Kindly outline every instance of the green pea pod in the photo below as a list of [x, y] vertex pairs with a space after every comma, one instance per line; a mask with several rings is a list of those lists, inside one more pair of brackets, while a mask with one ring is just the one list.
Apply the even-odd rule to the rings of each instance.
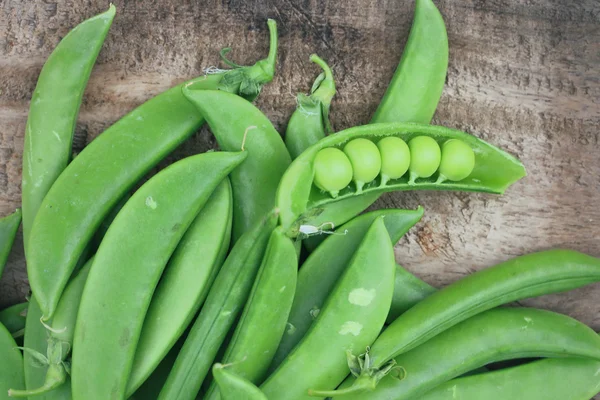
[[196, 319], [161, 392], [158, 399], [163, 400], [194, 400], [228, 332], [240, 313], [242, 306], [248, 298], [254, 279], [261, 264], [270, 235], [276, 226], [277, 216], [273, 211], [266, 216], [248, 231], [240, 237], [229, 254], [210, 289], [206, 300], [199, 315]]
[[346, 269], [356, 250], [371, 226], [376, 219], [382, 218], [392, 243], [396, 243], [406, 232], [420, 220], [423, 214], [423, 207], [415, 210], [404, 210], [390, 209], [373, 211], [357, 217], [337, 229], [335, 233], [329, 236], [305, 261], [299, 271], [297, 287], [288, 321], [288, 328], [279, 345], [270, 368], [272, 372], [276, 369], [305, 335], [315, 320], [327, 298]]
[[[376, 388], [369, 392], [353, 392], [349, 379], [337, 392], [325, 392], [334, 398], [379, 400], [386, 399], [405, 400], [419, 398], [428, 391], [443, 383], [464, 373], [492, 362], [520, 358], [543, 357], [582, 357], [600, 360], [600, 337], [589, 327], [567, 316], [544, 310], [529, 308], [496, 308], [472, 317], [456, 325], [417, 347], [395, 358], [399, 371], [399, 377], [390, 374], [384, 377]], [[344, 388], [350, 386], [347, 393]], [[528, 398], [521, 395], [516, 398]]]
[[411, 122], [429, 124], [435, 112], [445, 84], [448, 64], [448, 40], [444, 20], [432, 0], [416, 0], [414, 17], [411, 30], [398, 67], [372, 119], [372, 123], [397, 122]]
[[217, 363], [213, 365], [212, 372], [219, 389], [220, 397], [224, 400], [238, 400], [242, 399], [247, 400], [267, 400], [267, 398], [262, 391], [249, 380], [240, 376], [240, 375], [233, 371], [228, 370], [234, 364], [226, 365]]
[[127, 388], [127, 393], [131, 394], [145, 381], [182, 334], [198, 311], [208, 292], [222, 264], [229, 249], [232, 219], [232, 194], [229, 179], [225, 178], [196, 217], [178, 245], [166, 268], [161, 280], [154, 293], [146, 315]]
[[233, 217], [233, 242], [274, 208], [276, 191], [281, 177], [292, 160], [281, 137], [266, 116], [247, 100], [223, 91], [195, 90], [184, 87], [183, 93], [198, 109], [201, 115], [205, 118], [221, 149], [227, 151], [246, 150], [249, 155], [245, 163], [231, 174], [234, 210]]
[[72, 392], [75, 399], [104, 399], [124, 397], [144, 319], [153, 293], [164, 269], [175, 248], [199, 211], [222, 180], [247, 157], [245, 152], [235, 153], [212, 152], [186, 158], [171, 165], [151, 178], [129, 200], [112, 223], [95, 256], [85, 287], [78, 312], [73, 346], [72, 367]]
[[11, 334], [5, 326], [0, 323], [0, 352], [1, 356], [0, 369], [0, 399], [9, 399], [8, 394], [11, 387], [23, 388], [25, 385], [23, 371], [23, 358]]
[[382, 217], [377, 217], [374, 221], [352, 258], [347, 268], [327, 299], [314, 323], [305, 336], [281, 364], [260, 387], [268, 398], [277, 399], [310, 399], [309, 388], [336, 388], [347, 374], [346, 353], [366, 348], [375, 340], [384, 324], [392, 298], [395, 267], [393, 247]]
[[318, 65], [323, 69], [323, 73], [318, 76], [311, 90], [311, 95], [307, 95], [300, 93], [297, 97], [297, 107], [289, 120], [285, 135], [285, 144], [293, 160], [307, 148], [313, 145], [332, 131], [329, 120], [329, 111], [331, 102], [336, 92], [335, 83], [332, 72], [328, 65], [320, 58], [316, 54], [312, 54], [309, 59]]
[[41, 71], [32, 98], [26, 128], [23, 160], [22, 187], [23, 225], [25, 248], [28, 247], [29, 233], [40, 204], [54, 182], [71, 160], [71, 146], [76, 122], [83, 94], [93, 67], [115, 15], [115, 6], [111, 4], [107, 11], [84, 21], [70, 31], [55, 48], [45, 63]]
[[506, 369], [451, 380], [433, 389], [419, 399], [424, 400], [477, 400], [481, 399], [492, 400], [526, 399], [531, 400], [588, 400], [600, 392], [600, 380], [597, 374], [600, 369], [600, 362], [592, 359], [578, 358], [549, 358]]
[[396, 269], [394, 293], [390, 310], [387, 318], [386, 323], [390, 324], [401, 315], [417, 304], [437, 291], [438, 290], [415, 276], [398, 264]]
[[31, 242], [36, 244], [26, 249], [30, 283], [44, 315], [44, 320], [51, 318], [63, 290], [80, 255], [105, 217], [126, 192], [136, 184], [151, 168], [200, 128], [204, 120], [193, 105], [183, 96], [181, 89], [184, 84], [199, 89], [218, 89], [229, 90], [254, 99], [262, 85], [272, 80], [275, 66], [277, 35], [275, 22], [270, 19], [271, 44], [269, 56], [250, 67], [239, 68], [222, 73], [205, 75], [175, 87], [151, 99], [119, 120], [88, 145], [69, 165], [52, 186], [42, 204], [31, 230]]
[[26, 349], [27, 353], [37, 352], [39, 360], [44, 360], [42, 367], [46, 370], [45, 380], [39, 387], [33, 388], [29, 387], [24, 390], [11, 390], [11, 397], [31, 397], [46, 393], [58, 388], [65, 384], [68, 374], [68, 367], [65, 361], [71, 350], [72, 346], [77, 314], [85, 284], [93, 261], [92, 257], [69, 282], [63, 293], [52, 321], [52, 326], [48, 329], [47, 348], [43, 353], [33, 349]]
[[[293, 238], [299, 234], [301, 226], [314, 225], [312, 218], [320, 213], [319, 209], [337, 201], [357, 196], [356, 192], [350, 185], [341, 191], [337, 197], [333, 198], [327, 193], [321, 191], [314, 184], [314, 158], [320, 150], [328, 148], [340, 148], [353, 139], [364, 138], [375, 141], [385, 137], [397, 137], [407, 141], [416, 136], [430, 137], [440, 142], [450, 139], [458, 139], [470, 145], [475, 154], [476, 160], [474, 169], [469, 177], [459, 182], [447, 182], [438, 183], [435, 175], [430, 178], [421, 179], [414, 183], [409, 183], [408, 176], [390, 180], [387, 184], [381, 185], [375, 181], [366, 184], [361, 191], [366, 194], [378, 194], [391, 191], [414, 190], [455, 190], [496, 193], [501, 194], [510, 185], [525, 176], [525, 169], [518, 160], [499, 149], [469, 134], [456, 130], [443, 127], [405, 123], [396, 123], [392, 124], [376, 124], [354, 127], [327, 137], [312, 146], [295, 159], [282, 177], [277, 193], [277, 206], [280, 210], [280, 220], [283, 227]], [[338, 220], [332, 214], [331, 222], [337, 226]]]
[[384, 374], [378, 373], [387, 370], [389, 360], [429, 340], [457, 323], [484, 311], [517, 300], [570, 290], [592, 283], [600, 281], [600, 260], [576, 251], [556, 249], [520, 256], [490, 268], [478, 271], [436, 292], [417, 304], [399, 317], [382, 332], [371, 348], [369, 356], [371, 361], [369, 365], [364, 367], [357, 382], [356, 390], [375, 387]]
[[[223, 360], [224, 363], [231, 364], [228, 369], [234, 375], [258, 385], [263, 381], [276, 349], [283, 335], [295, 292], [298, 267], [298, 261], [293, 243], [278, 227], [272, 233], [259, 271], [250, 295], [232, 338], [227, 346]], [[213, 381], [203, 399], [214, 400], [223, 398]]]
[[0, 324], [4, 325], [9, 331], [14, 338], [22, 336], [24, 332], [28, 303], [24, 302], [6, 308], [0, 312]]
[[7, 260], [13, 245], [18, 228], [21, 222], [21, 210], [17, 209], [15, 212], [5, 217], [0, 219], [0, 277], [1, 277]]

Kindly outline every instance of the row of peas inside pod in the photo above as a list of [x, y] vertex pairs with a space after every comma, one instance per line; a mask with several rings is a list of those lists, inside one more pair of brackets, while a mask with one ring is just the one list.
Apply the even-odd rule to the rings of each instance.
[[334, 198], [353, 181], [356, 187], [356, 192], [361, 193], [365, 185], [375, 181], [378, 176], [380, 185], [385, 186], [389, 181], [408, 177], [408, 184], [414, 185], [417, 179], [432, 177], [437, 172], [436, 184], [446, 181], [460, 181], [468, 177], [475, 167], [475, 155], [473, 149], [466, 143], [458, 139], [449, 139], [439, 143], [434, 138], [426, 136], [417, 136], [406, 142], [398, 137], [388, 136], [375, 142], [365, 138], [352, 139], [341, 148], [333, 147], [321, 149], [316, 155], [314, 161], [314, 184], [320, 189], [327, 192]]

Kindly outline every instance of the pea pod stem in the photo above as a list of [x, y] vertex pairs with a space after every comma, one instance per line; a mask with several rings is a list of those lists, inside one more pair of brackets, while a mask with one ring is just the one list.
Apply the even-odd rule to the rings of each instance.
[[390, 360], [416, 347], [462, 321], [489, 309], [514, 301], [546, 294], [562, 292], [600, 281], [600, 260], [585, 254], [570, 250], [555, 249], [520, 256], [490, 268], [479, 271], [448, 286], [424, 299], [399, 317], [382, 332], [370, 348], [371, 365], [359, 374], [363, 387], [366, 381], [373, 381], [368, 386], [377, 386], [376, 372]]

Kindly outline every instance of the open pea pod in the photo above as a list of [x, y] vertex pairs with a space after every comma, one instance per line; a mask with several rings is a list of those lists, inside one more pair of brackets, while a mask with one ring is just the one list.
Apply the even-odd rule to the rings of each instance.
[[[421, 190], [451, 190], [502, 194], [510, 185], [527, 175], [525, 169], [519, 160], [500, 149], [476, 137], [461, 131], [444, 127], [410, 123], [384, 123], [354, 127], [324, 138], [306, 150], [294, 160], [282, 178], [277, 193], [277, 206], [280, 212], [280, 223], [290, 236], [294, 237], [306, 230], [308, 226], [319, 226], [314, 224], [324, 207], [339, 201], [359, 196], [367, 196], [394, 191]], [[319, 151], [329, 148], [335, 148], [342, 150], [347, 143], [355, 139], [363, 138], [376, 143], [381, 139], [392, 136], [408, 142], [414, 137], [423, 136], [432, 138], [440, 145], [451, 139], [456, 139], [468, 145], [473, 151], [475, 160], [474, 168], [468, 177], [459, 181], [440, 181], [438, 171], [427, 178], [420, 178], [413, 182], [409, 182], [409, 172], [396, 179], [390, 179], [383, 185], [380, 176], [370, 182], [364, 184], [359, 192], [353, 183], [341, 189], [334, 199], [330, 193], [320, 190], [314, 183], [314, 160]], [[337, 226], [336, 214], [329, 211], [329, 223]], [[411, 154], [412, 159], [420, 154]]]

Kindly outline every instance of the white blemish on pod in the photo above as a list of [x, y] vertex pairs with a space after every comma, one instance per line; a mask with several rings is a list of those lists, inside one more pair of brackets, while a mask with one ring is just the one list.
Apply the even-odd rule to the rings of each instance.
[[376, 295], [376, 290], [374, 289], [356, 288], [351, 291], [348, 296], [348, 301], [352, 304], [364, 307], [368, 306], [372, 302]]
[[358, 322], [354, 321], [346, 321], [341, 327], [338, 333], [341, 335], [345, 335], [350, 334], [354, 336], [358, 336], [362, 330], [363, 326], [363, 325]]
[[153, 198], [152, 196], [148, 196], [145, 201], [145, 205], [153, 210], [157, 208], [157, 203]]

